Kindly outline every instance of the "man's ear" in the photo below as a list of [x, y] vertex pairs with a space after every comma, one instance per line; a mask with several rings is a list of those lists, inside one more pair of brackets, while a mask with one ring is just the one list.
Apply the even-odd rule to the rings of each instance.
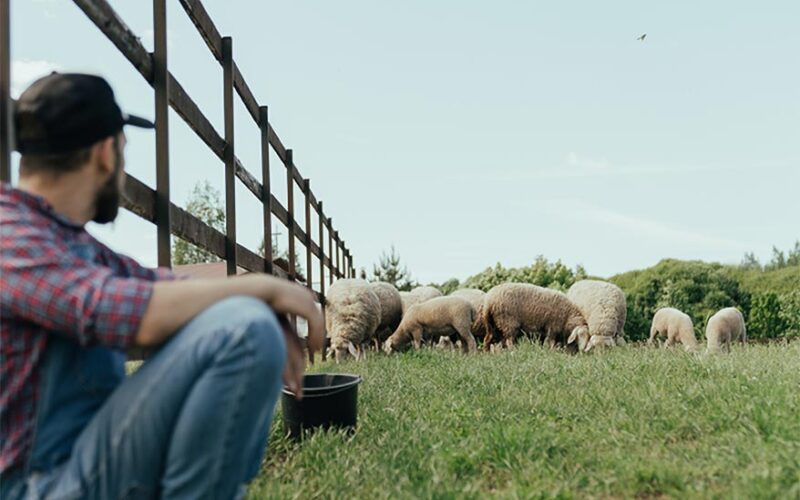
[[113, 175], [114, 173], [116, 161], [116, 154], [113, 137], [110, 136], [97, 142], [92, 148], [92, 152], [91, 157], [97, 167], [105, 179], [106, 179]]

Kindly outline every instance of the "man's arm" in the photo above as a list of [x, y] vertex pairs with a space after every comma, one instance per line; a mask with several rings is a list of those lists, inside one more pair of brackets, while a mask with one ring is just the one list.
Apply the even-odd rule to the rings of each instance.
[[313, 295], [305, 288], [285, 280], [262, 274], [253, 274], [234, 278], [205, 279], [159, 282], [154, 283], [152, 294], [134, 341], [138, 346], [149, 347], [160, 345], [192, 318], [211, 305], [227, 297], [238, 295], [246, 295], [260, 299], [269, 305], [279, 314], [293, 314], [305, 318], [309, 324], [308, 345], [310, 350], [322, 349], [324, 327], [321, 315], [316, 307]]

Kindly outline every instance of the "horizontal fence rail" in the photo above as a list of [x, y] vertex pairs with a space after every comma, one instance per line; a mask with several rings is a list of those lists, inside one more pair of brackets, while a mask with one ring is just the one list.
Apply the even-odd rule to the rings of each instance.
[[[233, 58], [234, 40], [220, 34], [200, 0], [178, 0], [182, 7], [222, 70], [224, 125], [223, 136], [218, 132], [168, 68], [166, 0], [153, 0], [154, 53], [147, 52], [140, 40], [116, 13], [106, 0], [73, 0], [82, 11], [153, 88], [155, 101], [156, 145], [155, 151], [156, 185], [155, 190], [128, 174], [123, 207], [157, 226], [158, 265], [171, 267], [170, 235], [174, 235], [226, 261], [228, 275], [236, 274], [238, 267], [251, 272], [264, 272], [301, 282], [311, 289], [320, 303], [325, 303], [325, 271], [331, 284], [335, 278], [356, 277], [351, 253], [333, 226], [332, 219], [323, 213], [323, 204], [311, 191], [309, 179], [303, 177], [294, 162], [292, 150], [285, 147], [269, 121], [267, 106], [259, 104]], [[168, 112], [170, 106], [223, 164], [225, 175], [226, 231], [222, 233], [170, 201], [169, 129]], [[9, 33], [11, 24], [10, 0], [0, 0], [0, 179], [10, 181], [11, 126], [10, 65]], [[238, 243], [236, 237], [235, 184], [238, 179], [262, 205], [265, 251], [263, 257]], [[237, 95], [261, 135], [261, 180], [252, 175], [234, 153], [234, 100]], [[275, 152], [287, 173], [287, 207], [283, 206], [274, 196], [270, 179], [270, 150]], [[289, 235], [289, 252], [287, 261], [272, 258], [272, 215], [285, 227]], [[296, 274], [295, 242], [306, 246], [305, 278]], [[297, 221], [295, 217], [295, 185], [302, 194], [301, 204], [305, 207], [305, 220]], [[314, 258], [318, 259], [319, 291], [313, 291]], [[317, 242], [311, 224], [312, 210], [318, 215]]]

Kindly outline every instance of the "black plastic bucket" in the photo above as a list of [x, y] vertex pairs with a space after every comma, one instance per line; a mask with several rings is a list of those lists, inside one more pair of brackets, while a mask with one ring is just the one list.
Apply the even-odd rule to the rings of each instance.
[[357, 402], [358, 386], [362, 381], [362, 377], [352, 374], [306, 374], [303, 381], [303, 399], [299, 401], [295, 399], [294, 393], [284, 386], [282, 393], [283, 424], [285, 432], [292, 438], [297, 439], [301, 437], [304, 430], [315, 428], [332, 428], [355, 429], [357, 420]]

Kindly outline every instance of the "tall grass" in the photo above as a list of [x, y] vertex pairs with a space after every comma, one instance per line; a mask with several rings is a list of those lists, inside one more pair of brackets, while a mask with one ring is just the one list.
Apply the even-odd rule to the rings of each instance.
[[725, 498], [800, 498], [800, 342], [791, 344], [738, 347], [729, 356], [706, 356], [638, 347], [620, 348], [592, 355], [572, 356], [525, 344], [510, 352], [464, 356], [455, 352], [425, 350], [392, 356], [376, 355], [363, 362], [315, 365], [314, 371], [352, 372], [364, 376], [359, 395], [359, 426], [355, 435], [319, 431], [298, 445], [284, 438], [278, 412], [263, 470], [250, 489], [249, 498], [483, 498], [489, 495], [514, 498], [628, 497]]

